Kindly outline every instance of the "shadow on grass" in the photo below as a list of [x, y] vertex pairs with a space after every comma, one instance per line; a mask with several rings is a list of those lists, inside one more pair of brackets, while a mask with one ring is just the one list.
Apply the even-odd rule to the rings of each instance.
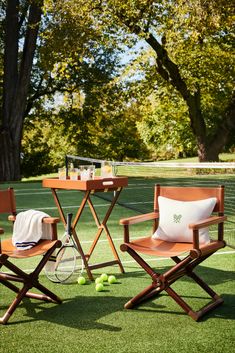
[[[8, 325], [38, 321], [45, 321], [81, 330], [102, 330], [116, 332], [121, 331], [122, 327], [118, 326], [118, 320], [116, 325], [110, 325], [102, 322], [102, 318], [112, 314], [124, 311], [124, 304], [130, 300], [131, 296], [135, 295], [151, 283], [151, 278], [143, 271], [139, 270], [117, 275], [117, 281], [125, 284], [118, 294], [118, 284], [115, 290], [118, 296], [112, 296], [104, 294], [98, 295], [89, 295], [89, 291], [77, 297], [77, 286], [65, 286], [52, 284], [54, 291], [66, 295], [66, 297], [61, 305], [52, 304], [38, 301], [31, 301], [28, 299], [24, 299], [20, 306], [21, 316], [20, 320], [10, 320]], [[209, 285], [221, 285], [220, 290], [214, 288], [224, 300], [224, 304], [214, 310], [203, 317], [200, 321], [204, 321], [211, 318], [235, 320], [235, 312], [234, 308], [235, 298], [235, 293], [231, 294], [232, 287], [234, 289], [235, 275], [234, 271], [226, 271], [200, 266], [197, 272]], [[172, 310], [172, 299], [164, 292], [151, 300], [143, 303], [130, 311], [136, 311], [155, 312], [159, 315], [164, 313], [178, 315], [186, 315], [184, 311], [179, 307]], [[186, 300], [190, 301], [192, 306], [196, 303], [207, 300], [209, 301], [209, 298], [205, 292], [201, 292], [200, 288], [190, 279], [186, 277], [182, 277], [172, 285], [177, 287], [176, 292]], [[161, 272], [164, 272], [171, 267], [161, 267]], [[229, 287], [229, 293], [225, 293], [227, 284]], [[187, 282], [189, 287], [187, 293]], [[121, 293], [125, 295], [120, 297]], [[194, 285], [195, 289], [191, 290]], [[134, 288], [129, 286], [136, 286]]]
[[24, 298], [23, 305], [27, 312], [24, 316], [28, 316], [25, 319], [13, 322], [14, 321], [9, 321], [9, 325], [11, 325], [36, 321], [44, 321], [80, 330], [90, 330], [94, 329], [117, 332], [121, 331], [121, 327], [106, 324], [98, 321], [108, 315], [118, 311], [121, 311], [125, 302], [129, 298], [106, 296], [99, 297], [95, 296], [75, 296], [77, 297], [64, 299], [62, 305], [53, 305], [43, 302], [33, 302]]
[[[199, 320], [199, 322], [203, 322], [213, 318], [216, 319], [224, 319], [235, 320], [235, 304], [234, 306], [235, 299], [235, 295], [227, 294], [221, 294], [220, 296], [223, 298], [224, 302], [223, 304], [216, 308], [212, 311], [208, 313]], [[180, 308], [173, 311], [165, 309], [167, 308], [163, 305], [159, 305], [161, 302], [161, 297], [167, 297], [171, 300], [169, 296], [165, 294], [161, 294], [157, 297], [156, 297], [151, 301], [141, 303], [138, 307], [131, 310], [136, 310], [146, 312], [156, 312], [156, 314], [172, 314], [182, 316], [188, 315]], [[182, 297], [187, 303], [187, 299], [193, 300], [191, 299], [195, 298], [196, 300], [200, 299], [204, 299], [202, 300], [208, 299], [209, 304], [209, 299], [205, 297], [190, 296], [182, 295]]]

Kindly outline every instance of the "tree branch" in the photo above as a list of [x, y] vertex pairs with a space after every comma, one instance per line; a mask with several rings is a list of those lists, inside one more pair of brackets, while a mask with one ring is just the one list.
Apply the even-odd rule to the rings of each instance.
[[29, 4], [30, 3], [26, 2], [23, 7], [21, 13], [21, 14], [19, 21], [18, 26], [19, 32], [25, 20], [27, 13], [27, 12], [29, 8]]

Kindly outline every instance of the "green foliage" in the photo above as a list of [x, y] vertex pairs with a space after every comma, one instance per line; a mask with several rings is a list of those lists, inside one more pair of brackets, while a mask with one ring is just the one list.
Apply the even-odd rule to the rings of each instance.
[[22, 169], [24, 177], [56, 171], [58, 167], [64, 164], [64, 158], [66, 154], [121, 160], [124, 158], [143, 158], [148, 155], [147, 150], [140, 137], [136, 127], [136, 120], [134, 112], [131, 108], [127, 108], [121, 107], [120, 100], [114, 101], [114, 95], [109, 95], [109, 90], [104, 94], [105, 89], [100, 88], [100, 95], [91, 93], [86, 95], [83, 100], [78, 95], [74, 94], [72, 98], [68, 96], [62, 108], [57, 111], [45, 111], [43, 115], [41, 110], [40, 118], [31, 116], [32, 122], [27, 122], [25, 129], [23, 143], [23, 158]]
[[[23, 175], [37, 174], [41, 172], [53, 171], [62, 164], [66, 153], [114, 159], [175, 158], [179, 156], [191, 156], [195, 154], [197, 140], [187, 105], [177, 89], [177, 85], [167, 69], [159, 63], [159, 53], [145, 44], [135, 46], [137, 42], [143, 43], [147, 41], [151, 32], [158, 41], [161, 50], [165, 50], [169, 58], [177, 68], [181, 79], [187, 89], [187, 96], [198, 94], [198, 110], [206, 127], [205, 136], [209, 146], [223, 125], [233, 95], [234, 59], [232, 40], [232, 2], [223, 0], [219, 3], [214, 0], [209, 2], [199, 0], [193, 1], [180, 0], [168, 1], [130, 0], [123, 2], [115, 0], [102, 1], [90, 0], [44, 0], [44, 14], [33, 71], [26, 115], [23, 143]], [[124, 51], [129, 51], [131, 47], [134, 53], [133, 57], [124, 66], [120, 60]], [[223, 149], [234, 146], [233, 126], [230, 125], [231, 135]], [[202, 124], [199, 118], [198, 125]]]
[[[42, 26], [39, 46], [37, 52], [37, 63], [33, 71], [30, 96], [28, 100], [28, 111], [32, 110], [26, 119], [22, 147], [23, 147], [22, 172], [23, 176], [27, 176], [52, 171], [64, 162], [64, 154], [73, 154], [114, 158], [133, 157], [145, 150], [138, 147], [140, 142], [133, 117], [129, 124], [125, 108], [126, 100], [122, 99], [123, 89], [121, 82], [116, 82], [117, 72], [119, 68], [119, 53], [121, 49], [110, 38], [110, 32], [99, 23], [99, 19], [90, 15], [88, 4], [59, 1], [45, 1], [45, 7], [44, 20]], [[130, 129], [128, 133], [125, 125]], [[123, 142], [120, 137], [124, 137]]]
[[170, 12], [172, 16], [176, 17], [177, 21], [169, 20], [166, 24], [164, 34], [166, 42], [165, 46], [172, 57], [179, 67], [181, 74], [189, 89], [192, 93], [200, 91], [202, 113], [208, 128], [208, 135], [212, 135], [217, 129], [226, 114], [226, 111], [232, 99], [234, 87], [234, 50], [232, 42], [233, 34], [232, 21], [232, 9], [229, 1], [224, 4], [216, 4], [216, 2], [188, 1], [177, 1], [178, 6], [171, 8]]
[[153, 95], [149, 100], [149, 104], [151, 107], [150, 113], [146, 114], [141, 121], [137, 123], [139, 133], [146, 145], [152, 153], [152, 157], [155, 159], [169, 159], [187, 157], [196, 155], [196, 142], [192, 133], [191, 129], [189, 129], [189, 121], [186, 104], [184, 102], [178, 95], [168, 94], [166, 90], [162, 89], [161, 91], [158, 91], [158, 95]]
[[[192, 128], [203, 158], [216, 158], [219, 151], [229, 145], [234, 138], [235, 123], [231, 112], [234, 105], [234, 51], [233, 44], [234, 28], [233, 23], [234, 7], [232, 1], [223, 1], [219, 3], [215, 1], [207, 2], [199, 0], [195, 1], [176, 0], [172, 1], [144, 1], [146, 0], [120, 2], [113, 0], [103, 2], [103, 10], [113, 14], [114, 20], [126, 30], [144, 40], [153, 47], [152, 53], [148, 50], [149, 60], [142, 65], [144, 79], [148, 78], [149, 86], [155, 87], [156, 97], [158, 97], [157, 91], [163, 80], [169, 85], [173, 86], [181, 95], [187, 104], [189, 113], [188, 128]], [[150, 60], [155, 71], [151, 70], [153, 74], [148, 76]], [[223, 140], [218, 138], [223, 134]], [[176, 93], [171, 90], [173, 97]], [[226, 131], [231, 131], [230, 136]]]
[[63, 134], [63, 130], [60, 121], [54, 121], [48, 117], [44, 117], [44, 119], [36, 119], [35, 117], [33, 124], [31, 123], [26, 124], [22, 146], [22, 176], [24, 177], [35, 176], [52, 172], [56, 172], [58, 167], [64, 165], [64, 161], [66, 153], [74, 153], [74, 151], [71, 147], [71, 141], [69, 141], [68, 136]]

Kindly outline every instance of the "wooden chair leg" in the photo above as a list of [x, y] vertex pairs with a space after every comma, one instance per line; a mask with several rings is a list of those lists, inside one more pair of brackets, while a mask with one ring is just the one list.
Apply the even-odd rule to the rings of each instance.
[[151, 285], [147, 287], [137, 295], [131, 299], [126, 303], [124, 307], [127, 309], [130, 309], [136, 306], [142, 302], [147, 299], [148, 295], [153, 292], [154, 289], [155, 291], [155, 287], [152, 285]]
[[53, 302], [60, 304], [62, 303], [61, 297], [60, 299], [56, 294], [55, 294], [49, 290], [49, 289], [42, 285], [42, 284], [39, 283], [34, 287], [41, 291], [41, 292], [45, 294], [43, 295], [31, 293], [33, 294], [33, 296], [32, 298], [38, 299], [46, 301]]
[[[44, 286], [38, 281], [39, 275], [47, 260], [51, 251], [49, 251], [39, 263], [35, 270], [30, 274], [26, 273], [20, 269], [15, 265], [8, 261], [7, 257], [2, 257], [2, 261], [3, 265], [14, 273], [14, 274], [0, 272], [0, 283], [1, 283], [16, 293], [16, 297], [8, 308], [6, 312], [0, 319], [0, 324], [6, 324], [11, 316], [14, 312], [24, 297], [30, 298], [37, 299], [60, 304], [63, 301], [56, 295]], [[34, 293], [29, 291], [31, 288], [35, 288], [39, 290], [42, 294], [38, 293]], [[16, 286], [12, 282], [24, 283], [21, 289]]]
[[[178, 305], [194, 320], [197, 321], [204, 315], [215, 308], [223, 303], [223, 299], [216, 294], [198, 275], [193, 272], [194, 267], [196, 267], [204, 258], [197, 259], [191, 262], [192, 258], [189, 256], [182, 260], [177, 257], [172, 258], [176, 263], [176, 265], [166, 272], [162, 274], [155, 272], [133, 249], [129, 248], [127, 244], [123, 244], [121, 247], [121, 251], [127, 251], [132, 258], [150, 275], [153, 281], [151, 285], [147, 287], [141, 292], [131, 299], [125, 304], [125, 308], [130, 309], [134, 307], [147, 300], [152, 299], [160, 294], [164, 289], [171, 298], [175, 300]], [[199, 310], [195, 311], [172, 289], [171, 285], [179, 278], [186, 275], [191, 278], [204, 290], [205, 290], [212, 299], [212, 301]]]
[[213, 310], [224, 302], [224, 301], [221, 297], [217, 296], [217, 298], [213, 298], [214, 301], [208, 304], [202, 308], [198, 311], [197, 312], [193, 311], [189, 312], [189, 315], [196, 321], [198, 320], [207, 313]]
[[207, 313], [223, 303], [223, 299], [216, 294], [215, 295], [212, 299], [214, 301], [204, 306], [204, 307], [197, 311], [194, 311], [178, 294], [170, 287], [169, 287], [165, 289], [166, 291], [169, 295], [172, 298], [176, 301], [178, 305], [180, 305], [185, 312], [194, 320], [197, 321], [203, 316]]
[[[30, 292], [29, 293], [29, 289], [32, 287], [31, 284], [26, 283], [21, 290], [19, 289], [15, 286], [8, 282], [7, 287], [15, 291], [16, 292], [18, 292], [15, 298], [9, 307], [6, 312], [0, 319], [0, 323], [2, 324], [6, 324], [11, 316], [14, 312], [22, 300], [26, 297], [34, 299], [37, 299], [46, 301], [53, 302], [60, 304], [62, 303], [62, 300], [52, 292], [45, 287], [39, 283], [34, 287], [38, 289], [45, 294], [42, 294], [44, 295]], [[2, 283], [6, 285], [7, 284], [2, 282]]]
[[216, 296], [217, 295], [213, 290], [213, 289], [208, 286], [207, 283], [204, 282], [196, 273], [192, 272], [191, 273], [187, 275], [192, 278], [199, 286], [209, 294], [212, 298]]
[[16, 297], [13, 301], [11, 305], [9, 307], [6, 312], [0, 320], [0, 323], [5, 324], [6, 324], [9, 319], [13, 313], [14, 312], [21, 301], [25, 296], [26, 292], [27, 294], [28, 289], [25, 285], [19, 292]]

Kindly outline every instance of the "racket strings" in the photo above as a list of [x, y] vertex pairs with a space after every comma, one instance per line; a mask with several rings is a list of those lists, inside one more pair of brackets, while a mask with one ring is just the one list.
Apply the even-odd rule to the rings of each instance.
[[70, 282], [74, 281], [77, 276], [82, 274], [84, 270], [84, 263], [81, 254], [80, 254], [74, 241], [70, 235], [66, 233], [62, 239], [62, 245], [60, 249], [55, 253], [51, 256], [45, 267], [45, 273], [48, 278], [54, 282]]

